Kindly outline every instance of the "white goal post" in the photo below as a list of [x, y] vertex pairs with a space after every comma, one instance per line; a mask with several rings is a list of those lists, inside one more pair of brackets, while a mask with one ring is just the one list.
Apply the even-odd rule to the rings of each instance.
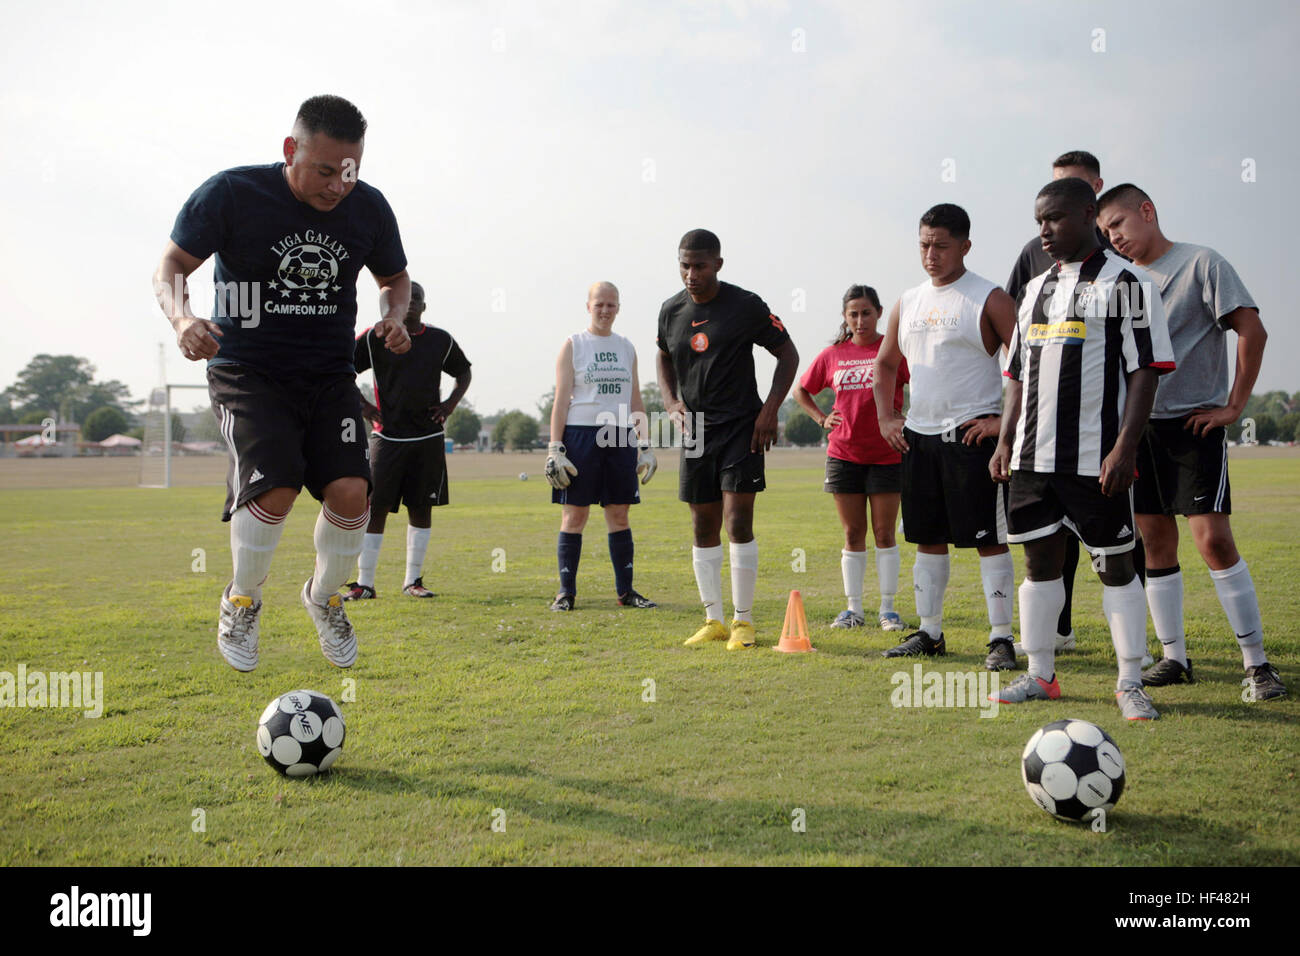
[[164, 384], [151, 391], [144, 422], [143, 445], [141, 449], [141, 469], [139, 485], [145, 488], [171, 488], [171, 471], [173, 447], [172, 432], [172, 390], [197, 389], [207, 392], [207, 385], [191, 384]]

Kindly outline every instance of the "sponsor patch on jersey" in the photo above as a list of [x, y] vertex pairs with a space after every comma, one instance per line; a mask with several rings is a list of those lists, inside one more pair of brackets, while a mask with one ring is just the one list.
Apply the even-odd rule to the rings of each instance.
[[1048, 323], [1035, 323], [1030, 325], [1027, 337], [1028, 343], [1036, 345], [1047, 345], [1052, 344], [1065, 345], [1070, 344], [1081, 345], [1087, 337], [1087, 327], [1085, 321], [1067, 320]]
[[703, 353], [709, 348], [709, 341], [707, 335], [702, 332], [696, 334], [691, 338], [690, 343], [691, 348], [698, 353]]

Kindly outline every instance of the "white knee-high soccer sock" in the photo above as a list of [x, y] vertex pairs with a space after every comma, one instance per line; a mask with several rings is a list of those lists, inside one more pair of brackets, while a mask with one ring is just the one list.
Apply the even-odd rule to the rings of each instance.
[[920, 628], [932, 639], [937, 641], [942, 634], [942, 620], [944, 596], [950, 573], [950, 558], [948, 554], [932, 554], [917, 552], [913, 573], [916, 605], [920, 620]]
[[1145, 594], [1157, 637], [1161, 641], [1164, 658], [1176, 660], [1183, 665], [1187, 666], [1187, 656], [1184, 623], [1184, 584], [1180, 569], [1176, 564], [1172, 569], [1148, 569]]
[[1065, 602], [1065, 590], [1062, 577], [1046, 581], [1023, 580], [1019, 590], [1019, 604], [1021, 635], [1021, 644], [1028, 658], [1027, 670], [1029, 674], [1050, 682], [1054, 675], [1055, 638], [1058, 619]]
[[867, 555], [866, 551], [856, 552], [845, 549], [842, 553], [841, 567], [844, 589], [848, 610], [859, 615], [863, 614], [863, 594]]
[[231, 546], [234, 570], [230, 594], [250, 597], [255, 603], [261, 600], [261, 586], [268, 576], [274, 553], [282, 533], [286, 514], [275, 514], [258, 505], [256, 501], [250, 501], [235, 511], [230, 520]]
[[1262, 621], [1255, 589], [1247, 564], [1242, 558], [1237, 564], [1230, 568], [1210, 571], [1218, 597], [1240, 646], [1245, 667], [1257, 666], [1266, 662], [1266, 655], [1263, 649]]
[[1117, 689], [1141, 684], [1141, 661], [1146, 652], [1146, 627], [1147, 605], [1141, 584], [1136, 577], [1123, 587], [1103, 586], [1103, 609], [1108, 622], [1118, 661]]
[[317, 551], [310, 596], [313, 602], [323, 606], [335, 594], [346, 579], [361, 550], [362, 542], [369, 519], [369, 507], [358, 517], [345, 518], [336, 514], [323, 505], [314, 530], [314, 543]]
[[758, 551], [756, 540], [744, 543], [729, 543], [731, 583], [735, 619], [743, 622], [752, 623], [752, 609], [755, 592], [758, 566]]
[[880, 615], [895, 611], [894, 601], [897, 592], [901, 564], [898, 545], [888, 548], [875, 548], [875, 560], [880, 596], [880, 606], [879, 611]]
[[1010, 638], [1012, 634], [1012, 593], [1014, 585], [1014, 567], [1011, 553], [1006, 553], [980, 557], [980, 570], [990, 627], [990, 640], [997, 638]]
[[721, 621], [723, 617], [721, 570], [723, 558], [723, 549], [720, 543], [718, 546], [704, 548], [696, 547], [692, 548], [693, 567], [701, 601], [704, 605], [706, 619]]
[[418, 578], [422, 577], [422, 568], [431, 534], [431, 528], [416, 528], [408, 525], [407, 534], [406, 569], [404, 587], [411, 584]]
[[358, 584], [374, 589], [375, 579], [379, 557], [383, 539], [383, 534], [366, 533], [363, 538], [362, 549], [358, 559]]

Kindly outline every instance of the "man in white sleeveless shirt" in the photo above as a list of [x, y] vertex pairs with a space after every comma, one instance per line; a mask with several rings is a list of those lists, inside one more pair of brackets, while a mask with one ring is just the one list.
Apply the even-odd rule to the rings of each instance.
[[657, 605], [633, 590], [633, 541], [629, 521], [629, 505], [639, 503], [638, 474], [643, 485], [652, 477], [658, 465], [650, 447], [634, 347], [628, 339], [611, 331], [620, 306], [619, 292], [611, 282], [597, 282], [589, 288], [586, 308], [591, 320], [587, 329], [567, 337], [556, 362], [556, 385], [545, 474], [552, 487], [552, 502], [563, 506], [557, 549], [560, 589], [550, 608], [554, 611], [573, 611], [576, 595], [576, 577], [582, 549], [582, 537], [592, 504], [599, 504], [604, 512], [618, 604], [626, 607], [653, 608]]
[[[932, 207], [920, 219], [921, 262], [931, 279], [905, 292], [890, 312], [888, 328], [876, 362], [874, 392], [882, 437], [902, 453], [902, 511], [905, 540], [918, 545], [913, 574], [920, 628], [883, 656], [940, 656], [946, 653], [942, 624], [944, 594], [950, 574], [949, 545], [977, 549], [990, 626], [986, 668], [1001, 671], [1015, 666], [1012, 631], [1013, 565], [1006, 542], [1005, 492], [992, 481], [987, 468], [999, 430], [1002, 395], [999, 349], [1010, 342], [1015, 323], [1014, 300], [996, 284], [966, 269], [964, 259], [971, 247], [969, 217], [961, 207], [946, 203]], [[893, 398], [900, 357], [905, 357], [911, 374], [910, 405], [906, 417], [895, 412]]]

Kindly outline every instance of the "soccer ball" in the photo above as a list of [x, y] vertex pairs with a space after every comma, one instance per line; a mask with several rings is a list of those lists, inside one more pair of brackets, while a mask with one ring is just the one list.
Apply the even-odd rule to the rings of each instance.
[[1022, 777], [1029, 795], [1038, 806], [1059, 819], [1073, 821], [1090, 820], [1096, 808], [1109, 811], [1117, 802], [1125, 786], [1125, 761], [1114, 740], [1101, 728], [1089, 722], [1075, 719], [1061, 719], [1045, 725], [1030, 738], [1022, 754]]
[[278, 269], [280, 279], [290, 289], [308, 289], [323, 290], [328, 288], [338, 276], [338, 266], [333, 254], [318, 245], [305, 244], [291, 249], [282, 259]]
[[519, 478], [520, 481], [528, 481], [528, 475], [525, 471], [525, 473], [520, 473]]
[[345, 735], [345, 726], [341, 711], [329, 697], [314, 691], [300, 690], [281, 695], [268, 704], [261, 716], [256, 736], [258, 750], [268, 763], [281, 773], [291, 777], [306, 777], [328, 770], [340, 754]]

